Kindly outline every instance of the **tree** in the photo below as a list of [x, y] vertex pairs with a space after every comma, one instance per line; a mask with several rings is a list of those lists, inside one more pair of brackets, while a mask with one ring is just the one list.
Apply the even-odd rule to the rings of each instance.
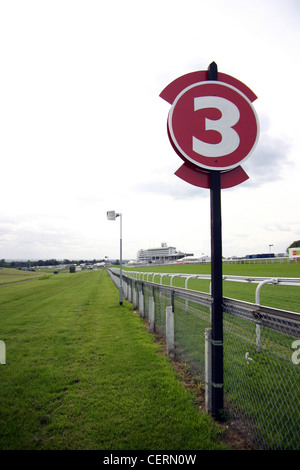
[[289, 248], [300, 247], [300, 240], [296, 240], [298, 241], [295, 241], [288, 247], [286, 251], [288, 252], [289, 250]]

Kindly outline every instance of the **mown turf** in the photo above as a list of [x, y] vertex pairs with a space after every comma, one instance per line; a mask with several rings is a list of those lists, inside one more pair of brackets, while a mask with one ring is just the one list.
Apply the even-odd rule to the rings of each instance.
[[[2, 285], [8, 283], [25, 281], [40, 278], [45, 276], [45, 273], [38, 271], [25, 271], [12, 268], [0, 268], [0, 285]], [[50, 273], [53, 274], [53, 272]]]
[[[274, 278], [283, 277], [300, 278], [300, 263], [290, 262], [292, 263], [255, 263], [251, 262], [242, 264], [223, 264], [223, 275], [247, 276], [252, 277], [269, 277]], [[270, 307], [298, 312], [300, 312], [300, 286], [265, 285], [261, 290], [260, 297], [260, 303]], [[211, 270], [210, 264], [187, 264], [185, 265], [177, 265], [142, 267], [124, 268], [125, 275], [127, 270], [162, 273], [210, 274]], [[258, 284], [254, 283], [243, 283], [237, 282], [223, 281], [223, 296], [254, 303], [257, 301], [255, 295]], [[210, 293], [210, 280], [189, 279], [188, 288]], [[173, 286], [184, 287], [185, 283], [184, 279], [176, 276], [173, 280]], [[170, 277], [163, 277], [163, 284], [170, 284]], [[156, 276], [155, 282], [160, 282], [160, 277]], [[152, 276], [148, 279], [152, 281]]]
[[6, 344], [6, 365], [0, 365], [0, 449], [29, 449], [162, 450], [194, 450], [223, 448], [220, 442], [220, 429], [207, 414], [198, 412], [194, 395], [184, 388], [166, 356], [160, 353], [160, 347], [146, 330], [143, 321], [133, 313], [131, 304], [125, 302], [121, 308], [118, 304], [118, 293], [105, 271], [96, 272], [68, 273], [26, 283], [0, 287], [0, 338]]

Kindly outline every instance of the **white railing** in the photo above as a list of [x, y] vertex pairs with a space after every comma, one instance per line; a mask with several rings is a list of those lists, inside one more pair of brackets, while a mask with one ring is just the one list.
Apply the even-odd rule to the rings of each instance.
[[[260, 292], [263, 285], [268, 284], [290, 286], [296, 286], [300, 287], [300, 278], [274, 277], [260, 277], [246, 276], [226, 275], [222, 275], [223, 281], [247, 283], [251, 283], [258, 284], [255, 295], [256, 303], [260, 305]], [[170, 277], [170, 286], [172, 287], [174, 278], [185, 278], [185, 288], [188, 289], [188, 282], [190, 279], [211, 280], [211, 274], [196, 274], [174, 273], [153, 272], [133, 271], [126, 271], [125, 272], [128, 277], [138, 280], [149, 281], [149, 277], [152, 276], [152, 282], [155, 283], [155, 279], [158, 275], [160, 279], [158, 284], [163, 285], [163, 277]], [[119, 268], [113, 268], [112, 271], [119, 272]]]
[[[223, 297], [223, 318], [224, 340], [223, 345], [224, 383], [214, 384], [211, 377], [212, 350], [210, 309], [212, 302], [211, 294], [172, 285], [175, 277], [185, 278], [185, 286], [191, 278], [210, 279], [210, 275], [155, 273], [124, 270], [123, 274], [124, 286], [124, 298], [133, 305], [133, 310], [148, 321], [149, 332], [156, 332], [165, 338], [167, 354], [182, 362], [200, 383], [205, 383], [205, 402], [207, 411], [211, 413], [214, 388], [222, 386], [226, 398], [225, 409], [231, 417], [240, 419], [247, 430], [247, 434], [259, 448], [270, 449], [299, 449], [299, 441], [298, 432], [300, 419], [299, 378], [300, 363], [297, 349], [300, 345], [300, 313], [259, 305], [259, 296], [261, 288], [267, 283], [300, 286], [300, 278], [271, 278], [232, 276], [224, 276], [224, 281], [256, 283], [256, 304]], [[107, 269], [115, 285], [119, 287], [119, 270], [115, 269]], [[165, 275], [170, 278], [168, 284], [163, 283]]]

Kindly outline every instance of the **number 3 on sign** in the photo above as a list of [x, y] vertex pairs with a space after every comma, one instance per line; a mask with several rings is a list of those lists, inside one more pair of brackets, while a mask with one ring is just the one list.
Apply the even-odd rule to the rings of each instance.
[[240, 115], [238, 107], [233, 103], [225, 98], [214, 96], [207, 97], [198, 97], [194, 98], [194, 111], [205, 109], [214, 108], [218, 109], [221, 113], [221, 118], [218, 120], [212, 120], [205, 117], [205, 130], [213, 130], [218, 132], [222, 137], [221, 142], [215, 144], [203, 142], [203, 141], [193, 136], [193, 150], [200, 155], [213, 158], [227, 155], [233, 152], [238, 148], [240, 141], [239, 135], [237, 133], [232, 127], [239, 121]]
[[216, 81], [206, 81], [191, 85], [180, 92], [175, 99], [169, 112], [168, 123], [169, 136], [172, 143], [182, 158], [199, 167], [216, 170], [228, 170], [239, 166], [252, 153], [258, 138], [258, 122], [256, 114], [249, 99], [241, 92], [228, 84]]

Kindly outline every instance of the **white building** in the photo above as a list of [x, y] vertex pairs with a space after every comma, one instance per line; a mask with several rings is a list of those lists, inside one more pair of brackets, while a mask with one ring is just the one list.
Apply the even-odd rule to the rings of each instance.
[[148, 262], [157, 263], [173, 262], [188, 255], [176, 250], [176, 248], [172, 246], [167, 246], [167, 243], [162, 243], [160, 247], [156, 248], [142, 249], [138, 251], [137, 256], [137, 262], [142, 263], [150, 263]]

